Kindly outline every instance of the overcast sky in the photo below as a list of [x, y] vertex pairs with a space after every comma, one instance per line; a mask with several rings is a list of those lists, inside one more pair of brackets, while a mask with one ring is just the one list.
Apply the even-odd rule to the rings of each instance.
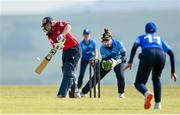
[[23, 13], [30, 14], [37, 14], [42, 13], [49, 12], [59, 9], [67, 7], [74, 5], [76, 5], [80, 3], [82, 4], [86, 3], [90, 4], [94, 2], [95, 1], [97, 0], [0, 0], [0, 3], [1, 13], [6, 14], [25, 14]]
[[[54, 11], [61, 9], [68, 8], [68, 7], [71, 8], [71, 6], [85, 6], [85, 8], [90, 6], [93, 10], [93, 5], [95, 5], [95, 3], [99, 3], [98, 5], [96, 4], [96, 8], [104, 8], [113, 7], [113, 6], [117, 8], [137, 8], [149, 7], [153, 7], [153, 6], [157, 8], [165, 8], [172, 7], [170, 8], [176, 7], [180, 8], [180, 0], [0, 0], [0, 13], [3, 14], [35, 14], [46, 13]], [[109, 6], [107, 5], [99, 7], [99, 4], [104, 4], [104, 2], [108, 2]]]

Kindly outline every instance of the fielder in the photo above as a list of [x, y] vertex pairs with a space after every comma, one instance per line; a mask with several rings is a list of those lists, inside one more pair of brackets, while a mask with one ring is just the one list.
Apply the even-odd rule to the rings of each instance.
[[[123, 44], [123, 43], [118, 41], [113, 38], [111, 33], [108, 29], [104, 29], [104, 33], [102, 37], [102, 45], [100, 49], [100, 51], [102, 58], [100, 65], [100, 76], [102, 80], [105, 76], [107, 74], [113, 69], [116, 75], [117, 81], [118, 90], [119, 96], [120, 98], [124, 98], [124, 92], [125, 86], [124, 73], [123, 68], [124, 70], [124, 64], [126, 61], [126, 57], [125, 59], [126, 53], [124, 52], [126, 52], [125, 48]], [[82, 97], [86, 95], [89, 91], [89, 81], [82, 89], [81, 95]], [[93, 75], [92, 82], [94, 78], [94, 76]], [[98, 80], [96, 77], [96, 81]], [[92, 85], [93, 86], [94, 86], [93, 82]]]
[[75, 98], [80, 98], [80, 94], [78, 90], [76, 81], [75, 76], [75, 68], [77, 64], [80, 57], [80, 51], [79, 44], [76, 37], [71, 33], [71, 27], [70, 23], [63, 21], [56, 21], [54, 20], [50, 17], [45, 17], [42, 21], [42, 27], [46, 33], [50, 42], [51, 43], [53, 48], [60, 44], [61, 46], [60, 40], [61, 42], [63, 38], [64, 39], [66, 40], [64, 44], [62, 58], [62, 63], [63, 63], [62, 67], [63, 77], [59, 91], [57, 95], [57, 97], [62, 98], [69, 98], [69, 94], [70, 88], [75, 92], [73, 93]]
[[153, 93], [152, 93], [147, 89], [146, 84], [150, 73], [152, 70], [152, 76], [153, 86], [155, 101], [154, 109], [161, 109], [161, 79], [160, 81], [162, 71], [164, 67], [165, 63], [166, 56], [165, 52], [166, 53], [170, 56], [171, 68], [171, 77], [175, 82], [177, 78], [177, 76], [175, 72], [175, 64], [174, 55], [172, 50], [169, 45], [165, 42], [161, 36], [157, 35], [157, 29], [156, 25], [152, 22], [150, 22], [145, 25], [145, 30], [146, 34], [140, 35], [136, 40], [132, 48], [129, 61], [125, 68], [126, 69], [130, 68], [131, 69], [133, 61], [136, 51], [139, 46], [142, 48], [142, 52], [139, 55], [139, 60], [140, 58], [138, 70], [136, 75], [136, 79], [134, 84], [137, 90], [145, 96], [145, 100], [144, 107], [145, 109], [149, 109], [151, 106], [151, 101], [153, 97]]
[[91, 36], [90, 34], [90, 30], [88, 29], [84, 29], [83, 31], [83, 35], [84, 39], [80, 42], [82, 57], [81, 58], [80, 69], [80, 73], [78, 79], [78, 88], [80, 89], [82, 87], [83, 81], [84, 76], [87, 65], [92, 61], [90, 60], [97, 59], [97, 51], [96, 44], [94, 40]]

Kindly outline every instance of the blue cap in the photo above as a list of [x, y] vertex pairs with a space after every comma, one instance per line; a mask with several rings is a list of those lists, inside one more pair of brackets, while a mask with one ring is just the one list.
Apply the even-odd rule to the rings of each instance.
[[151, 22], [150, 22], [146, 24], [145, 28], [145, 32], [148, 33], [155, 33], [157, 31], [157, 27], [155, 23]]
[[83, 35], [87, 35], [90, 34], [90, 30], [88, 29], [84, 29], [83, 31]]

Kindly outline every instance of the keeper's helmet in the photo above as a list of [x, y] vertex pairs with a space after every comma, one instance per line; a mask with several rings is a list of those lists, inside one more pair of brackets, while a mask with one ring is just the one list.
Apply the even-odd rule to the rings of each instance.
[[145, 27], [145, 32], [148, 33], [153, 33], [157, 32], [157, 27], [155, 23], [151, 22], [150, 22], [146, 24]]
[[42, 21], [42, 24], [41, 26], [46, 32], [47, 30], [45, 27], [46, 24], [48, 23], [52, 24], [53, 19], [50, 17], [44, 17]]

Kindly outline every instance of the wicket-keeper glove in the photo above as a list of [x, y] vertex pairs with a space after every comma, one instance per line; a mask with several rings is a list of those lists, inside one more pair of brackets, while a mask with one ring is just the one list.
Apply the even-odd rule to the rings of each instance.
[[112, 68], [110, 69], [112, 69], [117, 65], [123, 62], [122, 61], [119, 57], [119, 59], [113, 59], [112, 57], [110, 61], [112, 62]]
[[112, 58], [111, 59], [106, 61], [104, 59], [102, 63], [102, 68], [105, 70], [111, 70], [117, 65], [123, 62], [122, 61], [121, 59], [117, 59], [117, 60]]
[[107, 60], [108, 61], [103, 60], [102, 63], [102, 68], [107, 71], [111, 69], [112, 65], [112, 63]]

